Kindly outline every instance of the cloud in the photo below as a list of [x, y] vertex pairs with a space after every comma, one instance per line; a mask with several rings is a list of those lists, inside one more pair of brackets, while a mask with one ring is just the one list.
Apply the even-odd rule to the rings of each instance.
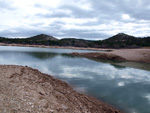
[[16, 8], [12, 5], [10, 5], [14, 3], [11, 1], [4, 1], [0, 0], [0, 8], [1, 12], [3, 10], [14, 10]]
[[150, 20], [150, 17], [148, 12], [150, 11], [150, 2], [147, 0], [133, 0], [132, 2], [128, 0], [125, 1], [121, 3], [125, 5], [122, 5], [121, 11], [122, 10], [126, 13], [130, 15], [131, 17], [136, 19], [139, 20]]
[[90, 18], [94, 17], [94, 12], [91, 8], [87, 9], [83, 9], [82, 5], [81, 7], [77, 6], [72, 5], [74, 6], [70, 5], [63, 5], [65, 6], [61, 6], [60, 9], [61, 10], [66, 9], [64, 10], [68, 10], [72, 12], [72, 17], [79, 18], [89, 18], [90, 16]]
[[82, 0], [78, 1], [74, 0], [43, 0], [45, 1], [39, 0], [35, 1], [25, 0], [19, 1], [21, 0], [10, 0], [4, 1], [0, 0], [0, 19], [1, 17], [0, 26], [1, 24], [0, 33], [1, 36], [12, 37], [24, 37], [32, 35], [36, 35], [40, 33], [45, 33], [49, 35], [52, 35], [58, 38], [67, 37], [71, 37], [92, 39], [104, 39], [121, 32], [136, 36], [150, 36], [150, 18], [149, 14], [150, 10], [150, 4], [148, 0], [121, 0], [123, 1], [115, 0], [100, 0], [102, 1], [96, 0]]
[[41, 13], [36, 14], [35, 16], [42, 18], [49, 18], [47, 19], [52, 18], [58, 18], [71, 17], [71, 11], [66, 9], [67, 10], [62, 9], [58, 9], [52, 12], [49, 12], [45, 14]]

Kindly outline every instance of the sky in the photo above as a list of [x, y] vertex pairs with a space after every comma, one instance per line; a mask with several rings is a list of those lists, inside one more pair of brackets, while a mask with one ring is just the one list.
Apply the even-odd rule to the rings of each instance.
[[0, 36], [12, 38], [19, 38], [28, 37], [40, 34], [45, 34], [53, 36], [59, 39], [64, 38], [78, 38], [92, 40], [101, 40], [120, 33], [124, 33], [135, 36], [140, 37], [150, 36], [150, 0], [77, 0], [20, 0], [0, 0]]

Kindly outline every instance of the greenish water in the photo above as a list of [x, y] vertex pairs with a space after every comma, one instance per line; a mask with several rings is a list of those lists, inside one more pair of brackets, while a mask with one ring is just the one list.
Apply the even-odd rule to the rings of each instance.
[[78, 52], [92, 52], [94, 51], [82, 50], [60, 49], [45, 48], [23, 47], [0, 46], [0, 64], [26, 65], [39, 70], [42, 72], [50, 74], [56, 77], [69, 83], [78, 91], [86, 94], [91, 95], [104, 101], [120, 109], [125, 112], [130, 113], [150, 113], [150, 77], [149, 64], [142, 64], [138, 63], [139, 67], [148, 67], [146, 68], [131, 68], [133, 66], [127, 67], [128, 62], [120, 62], [102, 61], [100, 62], [80, 57], [73, 57], [65, 53]]

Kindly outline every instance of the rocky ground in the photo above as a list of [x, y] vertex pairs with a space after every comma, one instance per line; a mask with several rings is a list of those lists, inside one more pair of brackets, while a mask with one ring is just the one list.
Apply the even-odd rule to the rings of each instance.
[[9, 65], [0, 65], [0, 113], [120, 113], [120, 111], [115, 109], [109, 105], [106, 104], [92, 97], [87, 96], [79, 93], [75, 91], [66, 83], [57, 79], [56, 79], [49, 75], [45, 74], [42, 73], [37, 70], [28, 67]]

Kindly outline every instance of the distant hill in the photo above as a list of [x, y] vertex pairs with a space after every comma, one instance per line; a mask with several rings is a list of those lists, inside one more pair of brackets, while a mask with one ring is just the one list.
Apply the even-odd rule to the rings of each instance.
[[122, 33], [120, 33], [118, 34], [113, 36], [107, 39], [100, 41], [98, 41], [94, 42], [100, 46], [100, 47], [107, 48], [133, 48], [146, 47], [150, 46], [150, 37], [145, 37], [141, 38], [141, 37], [139, 38], [132, 36]]
[[43, 34], [39, 34], [41, 35], [38, 35], [31, 37], [25, 39], [30, 40], [37, 40], [41, 41], [50, 40], [56, 40], [54, 41], [58, 40], [58, 39], [52, 36], [47, 35]]
[[12, 43], [21, 44], [42, 45], [46, 45], [63, 46], [67, 46], [84, 47], [88, 47], [105, 48], [135, 48], [146, 47], [150, 47], [150, 37], [139, 37], [139, 38], [122, 33], [117, 34], [107, 39], [103, 40], [94, 41], [81, 39], [72, 38], [68, 38], [60, 39], [60, 40], [52, 36], [47, 35], [43, 34], [38, 35], [22, 39], [18, 38], [14, 39], [4, 38], [5, 37], [0, 37], [0, 42], [5, 43]]
[[59, 45], [62, 46], [70, 46], [83, 47], [87, 47], [92, 46], [90, 45], [94, 42], [92, 41], [81, 39], [69, 38], [65, 38], [60, 40], [59, 41]]
[[104, 40], [110, 42], [112, 42], [110, 41], [117, 42], [121, 41], [122, 42], [135, 40], [136, 38], [133, 36], [128, 35], [123, 33], [119, 33], [119, 34], [113, 36], [107, 39]]
[[47, 35], [43, 34], [39, 34], [41, 35], [38, 35], [26, 38], [16, 38], [14, 39], [10, 38], [12, 39], [1, 37], [0, 38], [0, 42], [5, 43], [9, 43], [24, 44], [29, 44], [34, 45], [32, 44], [37, 45], [55, 45], [56, 42], [57, 44], [58, 39], [52, 36]]

